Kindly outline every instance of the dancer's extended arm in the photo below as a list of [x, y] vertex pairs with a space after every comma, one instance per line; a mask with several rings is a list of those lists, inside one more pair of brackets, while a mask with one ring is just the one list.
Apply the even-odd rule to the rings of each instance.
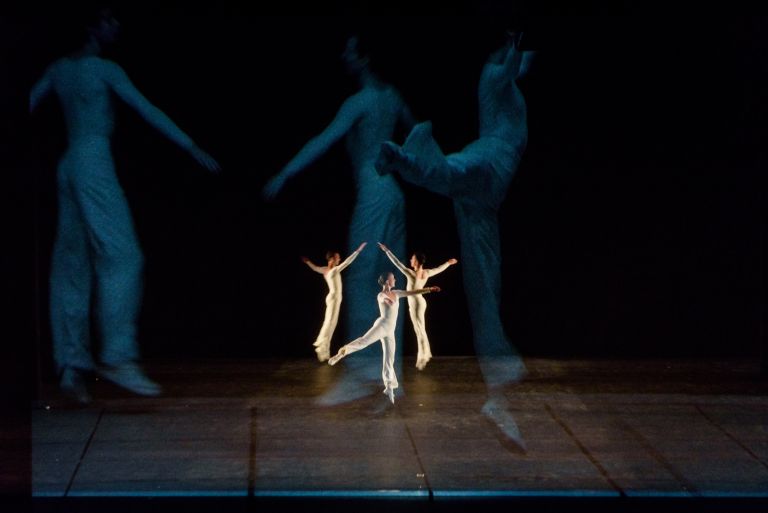
[[425, 294], [433, 292], [438, 292], [442, 289], [436, 286], [426, 287], [426, 288], [407, 291], [403, 290], [391, 290], [398, 298], [402, 297]]
[[268, 199], [274, 198], [280, 191], [288, 179], [297, 174], [308, 166], [323, 154], [327, 152], [333, 144], [343, 137], [355, 124], [360, 117], [365, 111], [365, 99], [359, 94], [355, 94], [345, 101], [330, 124], [319, 134], [308, 141], [290, 161], [284, 166], [282, 170], [267, 183], [263, 190], [263, 195]]
[[306, 257], [302, 257], [301, 259], [303, 263], [305, 263], [309, 268], [318, 273], [323, 274], [325, 269], [325, 267], [321, 267], [314, 264]]
[[115, 63], [110, 61], [103, 61], [103, 78], [123, 101], [138, 112], [140, 116], [169, 139], [185, 150], [202, 166], [211, 171], [220, 171], [220, 166], [210, 155], [198, 147], [193, 140], [172, 121], [168, 116], [146, 99], [133, 84], [123, 69]]
[[367, 243], [363, 242], [358, 248], [358, 249], [351, 254], [342, 262], [337, 266], [339, 271], [341, 271], [351, 264], [357, 256], [363, 249]]
[[451, 265], [455, 265], [458, 261], [454, 258], [449, 259], [449, 260], [437, 267], [426, 270], [427, 277], [431, 277], [440, 273], [447, 269]]
[[409, 277], [415, 277], [415, 272], [407, 267], [401, 262], [397, 258], [389, 249], [389, 248], [380, 242], [378, 244], [380, 248], [384, 251], [386, 255], [393, 264], [405, 275]]

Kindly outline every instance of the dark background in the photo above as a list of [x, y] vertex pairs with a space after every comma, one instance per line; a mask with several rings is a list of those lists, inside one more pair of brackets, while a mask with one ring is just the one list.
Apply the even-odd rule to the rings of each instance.
[[[687, 16], [551, 16], [482, 2], [467, 10], [445, 8], [441, 16], [382, 16], [375, 10], [331, 8], [328, 16], [276, 16], [243, 7], [139, 7], [114, 3], [124, 34], [111, 56], [122, 65], [139, 89], [223, 165], [223, 174], [212, 176], [125, 106], [120, 104], [113, 152], [146, 258], [145, 291], [139, 335], [144, 357], [314, 357], [311, 345], [323, 318], [325, 282], [299, 262], [303, 254], [320, 264], [327, 248], [345, 249], [347, 226], [354, 196], [350, 170], [342, 143], [291, 182], [273, 204], [260, 199], [261, 186], [311, 137], [324, 128], [354, 87], [338, 59], [348, 33], [358, 30], [384, 77], [399, 88], [419, 120], [433, 120], [435, 136], [446, 151], [456, 151], [477, 136], [475, 87], [482, 64], [506, 25], [526, 30], [525, 43], [540, 52], [530, 74], [521, 84], [529, 109], [529, 146], [500, 214], [504, 258], [502, 316], [512, 343], [526, 356], [760, 356], [761, 250], [765, 197], [766, 19], [718, 13], [701, 19]], [[55, 167], [66, 141], [57, 102], [49, 100], [20, 130], [4, 125], [14, 176], [16, 216], [10, 219], [22, 249], [14, 279], [21, 294], [7, 301], [23, 307], [22, 317], [45, 376], [52, 372], [46, 284], [56, 216]], [[15, 71], [2, 106], [10, 119], [25, 115], [24, 98], [47, 64], [67, 51], [77, 13], [60, 6], [37, 17], [28, 12], [4, 18], [5, 62]], [[433, 266], [460, 254], [450, 201], [405, 184], [409, 251], [424, 250]], [[445, 291], [430, 297], [427, 324], [435, 356], [473, 353], [459, 264], [432, 280]], [[404, 354], [415, 354], [415, 338], [406, 323]], [[340, 324], [332, 345], [345, 342]], [[372, 239], [366, 251], [378, 251]]]

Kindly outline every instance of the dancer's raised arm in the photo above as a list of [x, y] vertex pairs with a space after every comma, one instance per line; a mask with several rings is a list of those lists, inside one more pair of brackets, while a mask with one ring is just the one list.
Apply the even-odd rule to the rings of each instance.
[[313, 263], [306, 257], [301, 257], [301, 261], [309, 267], [309, 268], [318, 273], [323, 274], [326, 268], [318, 266]]
[[401, 262], [397, 258], [383, 243], [379, 242], [378, 244], [379, 246], [393, 264], [405, 275], [411, 277], [415, 277], [415, 272], [407, 267]]
[[425, 270], [428, 278], [436, 275], [442, 272], [448, 268], [448, 267], [457, 263], [457, 259], [452, 258], [437, 267]]
[[363, 242], [359, 247], [342, 262], [338, 266], [339, 271], [341, 271], [345, 268], [350, 265], [367, 244], [367, 242]]

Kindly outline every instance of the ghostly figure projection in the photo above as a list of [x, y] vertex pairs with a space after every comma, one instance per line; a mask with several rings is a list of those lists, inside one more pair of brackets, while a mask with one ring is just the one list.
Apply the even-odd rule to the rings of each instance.
[[[390, 240], [393, 250], [399, 253], [404, 252], [406, 233], [404, 195], [393, 176], [380, 176], [373, 167], [381, 143], [392, 139], [398, 123], [408, 129], [413, 126], [413, 117], [397, 90], [383, 81], [370, 69], [368, 58], [359, 54], [357, 38], [351, 37], [342, 56], [349, 73], [359, 81], [360, 89], [344, 101], [332, 121], [321, 133], [309, 140], [291, 160], [265, 186], [263, 192], [266, 199], [273, 199], [284, 186], [287, 180], [309, 166], [341, 139], [345, 140], [347, 153], [352, 165], [356, 197], [348, 232], [349, 251], [360, 240]], [[344, 311], [347, 338], [351, 338], [367, 329], [375, 315], [375, 310], [371, 308], [370, 299], [378, 290], [375, 285], [378, 275], [392, 266], [381, 252], [369, 251], [359, 255], [356, 263], [345, 272], [345, 296]], [[319, 399], [319, 404], [328, 405], [342, 403], [368, 394], [366, 385], [378, 380], [377, 363], [373, 358], [361, 357], [348, 364], [341, 379]], [[402, 334], [402, 321], [398, 321], [396, 332]], [[401, 350], [397, 352], [395, 365], [399, 366]]]
[[[59, 163], [57, 173], [58, 221], [50, 278], [50, 315], [55, 363], [60, 374], [60, 387], [66, 394], [83, 403], [91, 400], [81, 372], [95, 370], [104, 377], [137, 394], [156, 395], [161, 391], [159, 385], [149, 379], [136, 362], [139, 356], [136, 334], [136, 322], [141, 299], [143, 255], [136, 236], [128, 204], [117, 178], [110, 147], [114, 126], [114, 96], [121, 99], [164, 135], [189, 153], [201, 165], [211, 171], [218, 171], [219, 167], [215, 160], [201, 149], [161, 111], [153, 105], [137, 90], [119, 65], [100, 57], [103, 48], [116, 40], [119, 26], [109, 10], [102, 10], [88, 28], [88, 40], [79, 51], [52, 63], [33, 87], [30, 96], [30, 113], [47, 96], [54, 92], [62, 107], [68, 138], [68, 146]], [[102, 341], [100, 360], [103, 365], [96, 368], [89, 340], [92, 285], [95, 281], [96, 307]]]
[[323, 323], [317, 338], [313, 344], [319, 361], [324, 362], [330, 358], [330, 343], [337, 324], [339, 312], [342, 301], [342, 287], [341, 272], [352, 263], [367, 244], [363, 243], [342, 262], [338, 253], [330, 251], [327, 255], [327, 266], [317, 266], [304, 257], [302, 261], [315, 272], [322, 274], [328, 287], [328, 293], [325, 300], [326, 304], [326, 309]]
[[[412, 268], [406, 267], [384, 244], [379, 243], [380, 247], [396, 267], [405, 275], [407, 282], [406, 290], [410, 291], [424, 288], [428, 279], [444, 271], [451, 265], [457, 264], [457, 260], [452, 258], [436, 268], [424, 268], [425, 256], [420, 254], [413, 254], [410, 261]], [[422, 371], [432, 357], [431, 349], [426, 330], [425, 317], [427, 302], [421, 295], [412, 295], [407, 298], [410, 316], [417, 339], [417, 356], [416, 367]]]
[[526, 371], [523, 361], [506, 338], [499, 312], [501, 293], [501, 250], [497, 214], [527, 143], [527, 118], [525, 100], [515, 81], [526, 73], [533, 53], [520, 51], [517, 46], [519, 38], [511, 33], [508, 42], [490, 55], [482, 70], [478, 87], [479, 113], [479, 138], [456, 153], [445, 156], [432, 136], [429, 121], [415, 126], [401, 147], [391, 142], [384, 142], [375, 166], [381, 174], [397, 173], [407, 181], [452, 199], [461, 247], [463, 278], [475, 346], [481, 370], [490, 396], [481, 411], [518, 445], [524, 445], [514, 420], [507, 409], [508, 403], [503, 394], [503, 386], [523, 379]]
[[397, 321], [399, 308], [399, 300], [404, 297], [409, 297], [439, 291], [439, 287], [432, 287], [407, 291], [392, 289], [395, 285], [395, 279], [393, 273], [388, 273], [379, 277], [378, 283], [382, 286], [382, 291], [377, 294], [377, 301], [381, 315], [374, 322], [372, 326], [365, 334], [340, 348], [337, 354], [328, 360], [329, 365], [334, 365], [341, 359], [368, 346], [379, 339], [382, 344], [382, 379], [385, 387], [383, 392], [394, 405], [394, 391], [399, 385], [394, 367], [394, 362], [396, 347], [395, 325]]

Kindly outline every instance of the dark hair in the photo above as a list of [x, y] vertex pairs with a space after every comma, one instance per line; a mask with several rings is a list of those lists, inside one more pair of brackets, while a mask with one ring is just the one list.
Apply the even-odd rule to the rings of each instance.
[[413, 254], [416, 258], [420, 265], [424, 265], [426, 261], [426, 257], [424, 253], [422, 252], [414, 252]]
[[328, 250], [325, 254], [326, 261], [331, 259], [339, 252], [332, 250]]
[[386, 283], [387, 280], [389, 275], [393, 275], [393, 273], [391, 272], [387, 272], [382, 274], [381, 274], [378, 279], [378, 283], [381, 287], [382, 286]]

